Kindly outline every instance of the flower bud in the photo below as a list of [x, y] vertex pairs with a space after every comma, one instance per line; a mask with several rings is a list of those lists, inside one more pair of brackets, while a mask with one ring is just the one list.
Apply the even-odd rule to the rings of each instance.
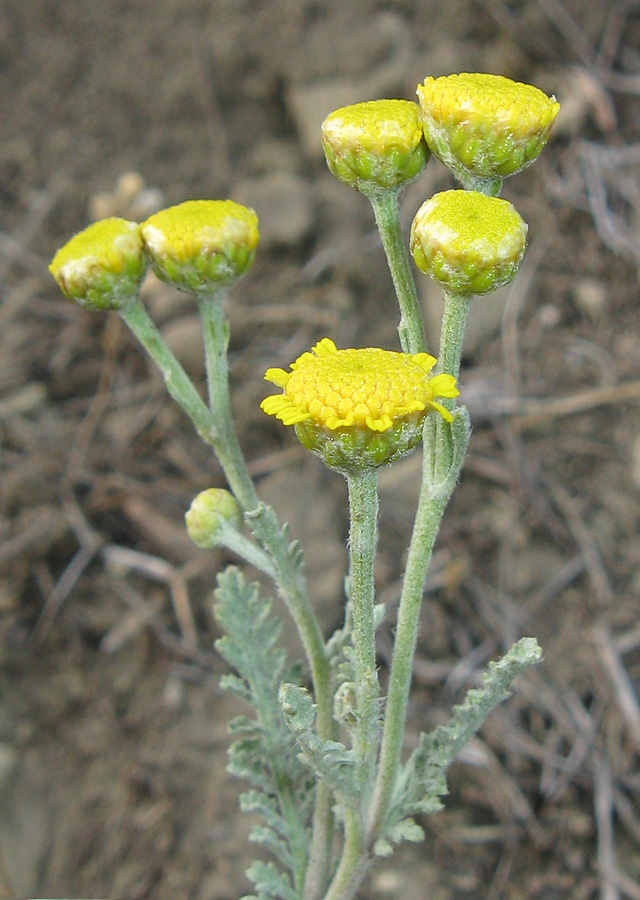
[[375, 100], [344, 107], [333, 111], [322, 123], [322, 145], [330, 171], [338, 179], [364, 193], [381, 190], [396, 191], [419, 174], [429, 158], [429, 151], [423, 136], [419, 109], [416, 103], [403, 100]]
[[226, 489], [210, 488], [199, 493], [193, 500], [189, 509], [185, 515], [185, 520], [189, 536], [198, 547], [205, 549], [211, 548], [217, 544], [217, 537], [222, 528], [228, 527], [239, 529], [242, 525], [242, 514], [239, 506], [234, 496]]
[[376, 348], [338, 350], [331, 339], [324, 338], [309, 352], [303, 354], [290, 366], [291, 372], [276, 368], [267, 370], [264, 379], [284, 389], [283, 393], [265, 398], [260, 405], [263, 411], [288, 425], [294, 425], [299, 442], [319, 456], [330, 467], [343, 472], [356, 472], [366, 468], [376, 468], [401, 458], [415, 448], [421, 439], [426, 414], [437, 411], [447, 422], [452, 420], [451, 413], [434, 398], [455, 398], [459, 393], [454, 379], [450, 374], [429, 375], [437, 359], [424, 353], [410, 355]]
[[129, 304], [137, 295], [140, 284], [145, 274], [146, 264], [139, 227], [136, 223], [119, 218], [108, 218], [91, 225], [71, 238], [55, 255], [48, 269], [65, 295], [85, 308], [99, 310], [121, 309]]
[[547, 141], [550, 130], [559, 110], [559, 104], [533, 85], [518, 83], [499, 75], [464, 73], [436, 78], [429, 77], [417, 90], [423, 114], [424, 133], [428, 144], [434, 154], [451, 169], [458, 180], [466, 187], [478, 186], [474, 179], [483, 179], [494, 182], [494, 190], [485, 192], [497, 193], [502, 178], [523, 170], [535, 161]]
[[452, 190], [436, 194], [421, 206], [411, 225], [410, 246], [415, 262], [419, 269], [432, 277], [442, 287], [451, 293], [480, 294], [489, 293], [508, 283], [515, 277], [526, 247], [528, 227], [515, 209], [508, 201], [472, 191]]
[[254, 260], [259, 237], [257, 216], [254, 211], [231, 200], [193, 200], [156, 212], [140, 226], [144, 244], [154, 270], [160, 279], [182, 290], [198, 294], [205, 294], [216, 288], [230, 285], [250, 268]]

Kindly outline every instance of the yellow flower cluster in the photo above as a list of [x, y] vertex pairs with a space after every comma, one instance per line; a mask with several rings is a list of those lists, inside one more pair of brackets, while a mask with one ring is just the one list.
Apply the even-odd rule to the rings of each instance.
[[93, 224], [76, 235], [57, 252], [49, 268], [65, 295], [88, 309], [121, 309], [135, 299], [149, 260], [158, 277], [182, 290], [198, 293], [229, 285], [247, 271], [253, 263], [259, 236], [257, 217], [253, 210], [229, 200], [196, 200], [183, 203], [156, 213], [141, 225], [119, 218], [106, 219]]
[[417, 266], [445, 289], [461, 293], [486, 294], [508, 283], [515, 277], [526, 247], [528, 227], [512, 204], [503, 199], [488, 196], [475, 191], [451, 190], [435, 194], [420, 207], [412, 223], [410, 241], [410, 248]]
[[146, 263], [138, 224], [119, 218], [109, 218], [95, 223], [76, 235], [57, 252], [48, 268], [65, 295], [86, 308], [106, 310], [122, 308], [137, 291], [146, 271]]

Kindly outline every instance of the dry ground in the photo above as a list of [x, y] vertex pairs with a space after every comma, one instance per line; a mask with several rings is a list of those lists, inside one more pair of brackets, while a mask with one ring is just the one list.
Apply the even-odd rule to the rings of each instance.
[[[427, 822], [428, 843], [404, 850], [374, 871], [362, 897], [438, 900], [640, 898], [640, 716], [637, 693], [640, 676], [640, 306], [638, 302], [639, 225], [640, 3], [620, 0], [398, 0], [388, 3], [323, 0], [159, 0], [146, 4], [131, 0], [5, 0], [0, 6], [0, 430], [2, 441], [0, 508], [0, 896], [234, 900], [246, 891], [247, 823], [236, 812], [237, 785], [225, 774], [226, 724], [234, 706], [216, 687], [223, 665], [212, 650], [211, 588], [223, 556], [197, 552], [185, 537], [182, 516], [196, 491], [222, 482], [220, 473], [117, 318], [87, 314], [64, 301], [45, 269], [55, 249], [92, 218], [114, 212], [140, 218], [156, 207], [192, 197], [231, 196], [257, 207], [264, 235], [258, 261], [230, 304], [234, 401], [242, 442], [261, 491], [305, 541], [311, 587], [327, 630], [338, 624], [345, 530], [344, 486], [258, 411], [266, 366], [285, 363], [326, 333], [340, 344], [397, 346], [390, 283], [365, 200], [332, 180], [319, 154], [318, 123], [333, 106], [379, 96], [410, 97], [424, 75], [483, 69], [534, 82], [559, 96], [564, 112], [543, 160], [504, 188], [531, 226], [528, 258], [514, 287], [496, 301], [477, 301], [462, 378], [475, 429], [459, 489], [447, 513], [426, 597], [408, 740], [446, 714], [487, 662], [523, 633], [538, 635], [546, 661], [519, 682], [517, 694], [495, 714], [453, 770], [447, 810]], [[412, 518], [419, 460], [415, 457], [384, 474], [378, 583], [389, 610], [381, 641], [380, 666], [386, 671], [402, 562]], [[200, 383], [203, 375], [196, 322], [186, 300], [149, 281], [145, 295], [167, 338]], [[425, 195], [450, 184], [445, 170], [433, 161], [403, 202], [407, 223]], [[422, 283], [427, 319], [437, 319], [439, 299]]]

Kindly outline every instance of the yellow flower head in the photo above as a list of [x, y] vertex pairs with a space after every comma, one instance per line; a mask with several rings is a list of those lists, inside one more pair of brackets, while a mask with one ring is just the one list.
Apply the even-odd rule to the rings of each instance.
[[436, 359], [424, 352], [412, 355], [375, 348], [338, 350], [330, 338], [324, 338], [309, 351], [301, 355], [290, 367], [290, 372], [277, 368], [268, 369], [264, 379], [284, 389], [282, 394], [268, 397], [260, 403], [262, 410], [288, 425], [294, 425], [300, 442], [318, 454], [329, 466], [344, 471], [380, 466], [406, 455], [420, 441], [424, 419], [429, 411], [434, 410], [451, 422], [451, 413], [433, 398], [439, 397], [454, 398], [459, 394], [454, 377], [446, 374], [429, 377]]
[[65, 295], [85, 308], [99, 310], [120, 309], [129, 304], [135, 297], [146, 270], [146, 263], [138, 224], [119, 218], [109, 218], [93, 224], [74, 236], [57, 252], [48, 269]]
[[508, 283], [515, 277], [526, 247], [528, 227], [515, 209], [508, 201], [473, 191], [451, 190], [436, 194], [421, 206], [412, 223], [410, 238], [410, 248], [417, 266], [446, 290], [457, 293], [487, 294]]
[[257, 216], [254, 211], [231, 200], [196, 200], [185, 202], [154, 214], [140, 226], [145, 248], [158, 277], [180, 289], [194, 293], [208, 293], [213, 287], [230, 285], [249, 269], [253, 262], [259, 237]]
[[453, 172], [466, 187], [472, 187], [467, 176], [498, 180], [522, 170], [535, 161], [545, 144], [559, 109], [559, 104], [533, 85], [518, 83], [499, 75], [463, 73], [435, 78], [429, 77], [416, 89], [422, 109], [425, 136], [430, 148]]
[[426, 164], [430, 154], [422, 131], [419, 107], [413, 102], [402, 100], [376, 100], [356, 104], [335, 110], [322, 123], [322, 145], [330, 171], [339, 180], [366, 193], [372, 190], [396, 190], [419, 174]]

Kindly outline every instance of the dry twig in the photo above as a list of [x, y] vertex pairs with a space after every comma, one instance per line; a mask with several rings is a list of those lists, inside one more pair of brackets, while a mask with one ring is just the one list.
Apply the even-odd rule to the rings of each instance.
[[592, 635], [599, 658], [609, 678], [613, 688], [616, 701], [628, 729], [629, 734], [639, 752], [640, 750], [640, 705], [637, 695], [606, 625], [602, 623], [592, 630]]

